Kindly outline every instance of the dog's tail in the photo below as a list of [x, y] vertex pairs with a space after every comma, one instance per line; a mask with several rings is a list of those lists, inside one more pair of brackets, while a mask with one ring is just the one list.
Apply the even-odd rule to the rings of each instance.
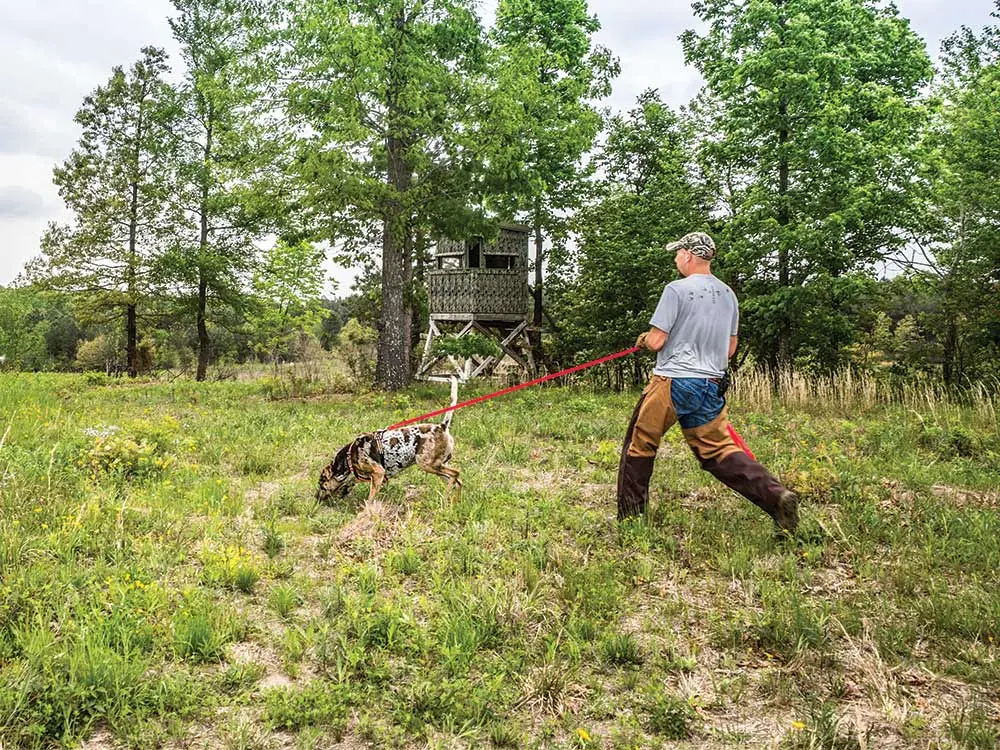
[[[451, 406], [454, 407], [458, 402], [458, 378], [455, 376], [451, 376]], [[454, 410], [446, 412], [441, 424], [445, 432], [449, 430]]]

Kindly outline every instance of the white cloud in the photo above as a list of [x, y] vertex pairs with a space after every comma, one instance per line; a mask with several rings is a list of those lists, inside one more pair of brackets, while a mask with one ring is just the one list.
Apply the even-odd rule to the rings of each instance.
[[27, 218], [33, 218], [44, 214], [45, 200], [38, 192], [18, 186], [0, 187], [0, 218], [12, 218], [16, 219]]
[[[39, 238], [49, 220], [66, 221], [68, 217], [51, 182], [52, 167], [67, 156], [79, 134], [73, 118], [84, 96], [107, 80], [114, 65], [128, 66], [138, 58], [141, 47], [152, 44], [175, 50], [166, 19], [173, 9], [169, 0], [46, 0], [39, 2], [0, 0], [0, 125], [0, 190], [20, 190], [5, 195], [19, 197], [11, 205], [32, 216], [4, 217], [0, 210], [0, 284], [12, 282], [28, 259], [37, 254]], [[674, 107], [687, 103], [701, 85], [697, 72], [684, 66], [678, 37], [685, 29], [699, 27], [688, 4], [677, 0], [590, 0], [590, 9], [603, 23], [596, 39], [620, 58], [622, 70], [607, 104], [614, 109], [629, 109], [644, 88], [658, 88], [663, 99]], [[914, 30], [926, 38], [930, 52], [936, 56], [941, 40], [963, 24], [976, 28], [992, 22], [988, 15], [995, 7], [993, 0], [898, 0], [901, 14], [911, 19]], [[485, 0], [481, 3], [484, 19], [493, 19], [497, 0]], [[349, 279], [354, 274], [334, 269], [334, 275]], [[349, 282], [340, 285], [342, 292], [349, 287]]]

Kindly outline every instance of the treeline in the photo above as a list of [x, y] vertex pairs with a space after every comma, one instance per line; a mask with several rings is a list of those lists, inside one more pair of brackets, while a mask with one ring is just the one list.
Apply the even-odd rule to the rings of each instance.
[[[0, 351], [4, 359], [0, 366], [27, 371], [95, 371], [124, 376], [128, 371], [126, 331], [118, 315], [102, 315], [92, 308], [87, 295], [47, 291], [31, 285], [0, 289]], [[339, 347], [341, 331], [352, 317], [369, 331], [372, 305], [363, 295], [352, 295], [346, 299], [314, 299], [282, 309], [268, 300], [247, 296], [240, 307], [217, 317], [211, 329], [213, 372], [223, 378], [233, 375], [235, 365], [260, 362], [277, 365], [302, 360]], [[198, 336], [193, 317], [178, 314], [172, 307], [160, 308], [149, 306], [138, 319], [138, 328], [143, 334], [138, 344], [134, 366], [137, 374], [146, 375], [167, 371], [194, 376], [197, 370]]]
[[[696, 227], [712, 232], [720, 248], [716, 272], [736, 289], [743, 303], [741, 362], [822, 372], [854, 367], [959, 384], [1000, 374], [1000, 32], [997, 11], [978, 30], [960, 29], [945, 42], [937, 64], [891, 3], [874, 0], [714, 0], [693, 5], [706, 30], [681, 38], [687, 61], [707, 82], [693, 102], [675, 112], [651, 89], [626, 113], [603, 113], [594, 103], [608, 94], [619, 67], [612, 53], [592, 43], [599, 25], [582, 0], [500, 0], [495, 25], [485, 29], [471, 0], [176, 0], [171, 26], [182, 53], [172, 72], [164, 51], [149, 48], [85, 99], [77, 116], [82, 138], [54, 176], [74, 223], [50, 227], [21, 285], [0, 293], [0, 353], [23, 368], [84, 367], [96, 350], [120, 356], [119, 369], [135, 375], [153, 359], [189, 367], [201, 380], [216, 359], [294, 358], [305, 333], [329, 345], [346, 312], [379, 331], [375, 378], [382, 387], [399, 388], [411, 378], [413, 346], [425, 324], [423, 273], [434, 239], [492, 233], [501, 219], [535, 227], [534, 316], [548, 332], [540, 344], [553, 363], [624, 348], [643, 327], [672, 268], [662, 244]], [[353, 297], [337, 304], [320, 301], [324, 258], [369, 269]]]

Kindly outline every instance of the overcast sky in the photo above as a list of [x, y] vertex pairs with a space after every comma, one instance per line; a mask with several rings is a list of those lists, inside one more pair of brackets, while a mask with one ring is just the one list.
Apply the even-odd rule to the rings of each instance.
[[[174, 49], [166, 19], [173, 6], [165, 0], [0, 0], [0, 259], [0, 285], [12, 282], [27, 261], [38, 253], [38, 241], [49, 220], [66, 221], [70, 218], [51, 182], [52, 167], [66, 158], [79, 136], [73, 117], [84, 96], [107, 80], [114, 65], [130, 66], [145, 44]], [[696, 72], [684, 66], [678, 38], [685, 29], [697, 27], [688, 3], [678, 0], [590, 0], [590, 7], [603, 24], [596, 40], [619, 56], [622, 70], [608, 104], [615, 109], [628, 109], [644, 88], [657, 87], [665, 101], [676, 107], [687, 103], [702, 84]], [[927, 43], [932, 56], [936, 56], [941, 40], [964, 24], [977, 29], [992, 22], [993, 0], [897, 0], [897, 7]], [[496, 0], [483, 1], [484, 18], [491, 19]], [[343, 282], [351, 275], [334, 271]]]

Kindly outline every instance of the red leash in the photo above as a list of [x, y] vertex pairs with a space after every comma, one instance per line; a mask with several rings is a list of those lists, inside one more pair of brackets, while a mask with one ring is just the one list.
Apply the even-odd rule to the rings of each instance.
[[553, 379], [577, 372], [584, 369], [616, 359], [639, 351], [639, 347], [632, 347], [623, 351], [594, 360], [508, 388], [468, 400], [449, 407], [437, 410], [393, 425], [386, 429], [395, 429], [415, 423], [487, 400], [497, 397]]
[[[639, 351], [640, 347], [635, 346], [628, 349], [551, 374], [511, 387], [462, 402], [455, 405], [434, 411], [409, 419], [386, 428], [390, 430], [395, 429], [415, 423], [497, 397], [553, 379], [574, 373], [584, 369], [616, 359]], [[738, 447], [746, 453], [752, 460], [757, 460], [743, 439], [731, 424], [727, 424], [729, 434]]]
[[751, 460], [756, 461], [755, 456], [749, 448], [741, 436], [732, 425], [730, 422], [727, 427], [730, 436], [739, 448], [744, 451]]

